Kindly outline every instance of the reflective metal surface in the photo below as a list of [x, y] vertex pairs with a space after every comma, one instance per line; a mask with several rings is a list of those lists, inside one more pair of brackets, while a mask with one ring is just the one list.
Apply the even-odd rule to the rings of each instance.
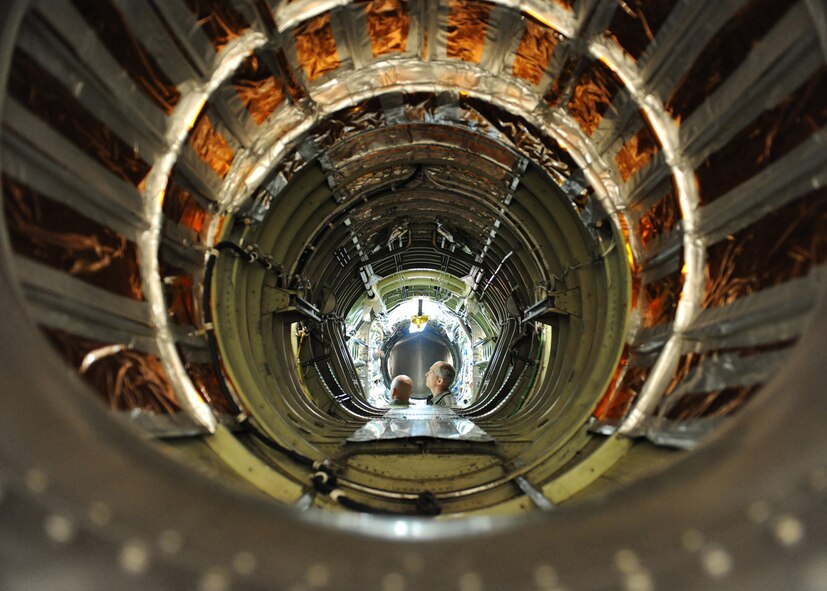
[[435, 361], [446, 361], [450, 363], [453, 361], [449, 348], [443, 341], [428, 332], [412, 334], [399, 340], [392, 348], [388, 357], [388, 370], [390, 379], [399, 374], [408, 375], [413, 381], [413, 396], [419, 398], [425, 397], [430, 393], [425, 384], [425, 374]]
[[405, 408], [391, 408], [384, 417], [372, 420], [355, 432], [347, 441], [354, 442], [361, 442], [418, 437], [427, 437], [441, 439], [480, 442], [490, 442], [494, 441], [487, 433], [471, 421], [457, 416], [453, 410], [448, 408], [416, 404]]

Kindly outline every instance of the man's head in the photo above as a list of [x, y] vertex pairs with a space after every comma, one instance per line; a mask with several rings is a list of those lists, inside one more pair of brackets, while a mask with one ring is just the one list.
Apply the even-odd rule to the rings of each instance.
[[426, 387], [434, 394], [448, 390], [453, 382], [456, 374], [454, 367], [449, 363], [442, 361], [437, 361], [431, 367], [429, 371], [425, 373], [426, 381]]
[[413, 383], [410, 377], [403, 375], [398, 375], [392, 380], [390, 388], [391, 390], [391, 400], [405, 403], [409, 402], [413, 387]]

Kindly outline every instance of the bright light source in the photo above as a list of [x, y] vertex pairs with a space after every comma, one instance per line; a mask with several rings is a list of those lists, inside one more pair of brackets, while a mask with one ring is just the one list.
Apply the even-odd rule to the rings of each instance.
[[408, 536], [409, 532], [409, 525], [406, 521], [398, 520], [394, 524], [393, 528], [394, 534], [398, 537], [404, 538]]
[[409, 332], [413, 333], [416, 332], [422, 332], [427, 324], [429, 319], [428, 315], [418, 315], [411, 318], [411, 323], [409, 327]]

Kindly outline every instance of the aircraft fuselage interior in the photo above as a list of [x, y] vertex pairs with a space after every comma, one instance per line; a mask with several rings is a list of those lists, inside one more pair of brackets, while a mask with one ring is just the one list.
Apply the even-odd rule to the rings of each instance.
[[[10, 590], [362, 590], [794, 589], [827, 591], [827, 401], [822, 380], [827, 342], [827, 4], [819, 0], [8, 0], [0, 5], [0, 192], [3, 407], [0, 411], [0, 588]], [[436, 362], [454, 367], [447, 403], [433, 404]], [[391, 400], [396, 375], [412, 378], [408, 404]]]

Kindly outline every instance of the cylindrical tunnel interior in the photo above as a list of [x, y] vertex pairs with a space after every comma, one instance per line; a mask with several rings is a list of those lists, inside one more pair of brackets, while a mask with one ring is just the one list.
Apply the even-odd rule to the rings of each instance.
[[[818, 0], [651, 1], [313, 0], [16, 0], [0, 5], [2, 227], [0, 301], [6, 314], [0, 357], [6, 404], [0, 415], [0, 586], [6, 589], [489, 589], [825, 589], [825, 402], [817, 378], [824, 360], [827, 185], [827, 8]], [[437, 360], [452, 363], [449, 408], [428, 407], [426, 374]], [[411, 406], [389, 410], [388, 384], [398, 373], [413, 378]]]
[[388, 376], [405, 375], [411, 377], [413, 384], [413, 397], [423, 398], [427, 397], [428, 391], [425, 382], [425, 374], [434, 362], [439, 361], [455, 364], [454, 360], [449, 347], [442, 339], [428, 332], [419, 332], [402, 338], [393, 344], [388, 356]]

